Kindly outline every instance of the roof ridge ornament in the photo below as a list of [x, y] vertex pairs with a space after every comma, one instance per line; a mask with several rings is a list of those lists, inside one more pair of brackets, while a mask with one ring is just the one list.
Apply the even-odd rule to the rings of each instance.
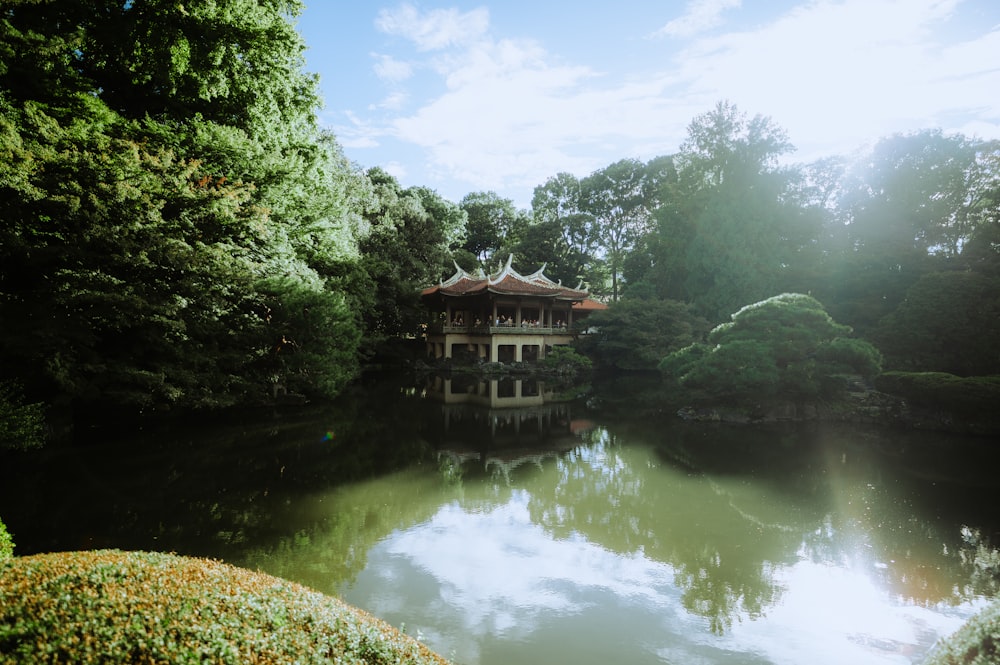
[[512, 267], [513, 253], [509, 254], [509, 255], [505, 265], [495, 276], [490, 276], [488, 279], [488, 284], [493, 285], [499, 283], [506, 276], [512, 274], [516, 275], [519, 277], [521, 276], [515, 272]]
[[542, 266], [535, 272], [530, 275], [523, 276], [526, 280], [537, 280], [545, 282], [552, 283], [552, 280], [548, 278], [544, 275], [544, 271], [547, 266], [547, 262], [543, 262]]

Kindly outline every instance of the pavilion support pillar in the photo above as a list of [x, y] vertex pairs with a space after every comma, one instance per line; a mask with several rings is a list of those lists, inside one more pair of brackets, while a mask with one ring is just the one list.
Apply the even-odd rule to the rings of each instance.
[[516, 362], [522, 362], [523, 358], [523, 346], [524, 346], [522, 342], [517, 342], [515, 346], [515, 358]]

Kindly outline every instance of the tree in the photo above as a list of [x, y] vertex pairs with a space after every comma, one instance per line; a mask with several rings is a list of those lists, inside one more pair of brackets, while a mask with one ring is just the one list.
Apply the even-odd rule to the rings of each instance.
[[818, 282], [816, 292], [831, 304], [831, 310], [865, 334], [902, 302], [908, 290], [926, 273], [947, 268], [962, 257], [966, 248], [974, 248], [968, 259], [972, 259], [980, 229], [988, 224], [996, 204], [990, 202], [1000, 179], [997, 169], [997, 145], [956, 135], [944, 135], [939, 129], [895, 135], [883, 139], [847, 169], [834, 202], [833, 231], [827, 234], [831, 242], [826, 250], [829, 258], [827, 278]]
[[581, 182], [581, 208], [594, 218], [592, 237], [593, 244], [604, 255], [611, 281], [611, 295], [613, 300], [618, 300], [620, 293], [619, 283], [624, 262], [628, 254], [642, 237], [651, 230], [651, 213], [655, 207], [663, 175], [662, 164], [656, 161], [655, 168], [649, 169], [647, 165], [636, 159], [623, 159], [593, 173]]
[[778, 158], [794, 149], [784, 130], [776, 126], [770, 118], [759, 115], [749, 118], [728, 101], [719, 101], [713, 110], [695, 117], [689, 125], [687, 138], [681, 145], [678, 160], [682, 179], [696, 188], [715, 187], [732, 180], [744, 181], [758, 174], [776, 170]]
[[581, 352], [592, 358], [599, 367], [623, 370], [653, 370], [665, 355], [701, 339], [708, 329], [708, 322], [692, 314], [689, 306], [676, 301], [624, 298], [608, 306], [607, 310], [595, 311], [587, 319], [588, 334], [579, 336], [577, 347]]
[[439, 280], [454, 270], [450, 260], [450, 250], [462, 241], [466, 217], [464, 211], [432, 190], [422, 187], [401, 188], [395, 178], [381, 169], [375, 168], [367, 172], [374, 188], [375, 197], [365, 215], [369, 232], [360, 242], [363, 284], [359, 285], [356, 305], [364, 323], [366, 346], [370, 351], [397, 336], [417, 334], [423, 311], [419, 301], [420, 289]]
[[596, 221], [592, 214], [583, 210], [583, 189], [580, 181], [571, 174], [563, 172], [551, 177], [542, 185], [535, 188], [532, 200], [532, 224], [524, 230], [521, 240], [515, 249], [516, 255], [535, 265], [548, 264], [547, 275], [568, 284], [581, 280], [599, 288], [606, 280], [602, 262], [597, 258]]
[[1000, 374], [1000, 354], [995, 341], [1000, 338], [1000, 276], [961, 271], [925, 273], [907, 292], [905, 299], [894, 311], [881, 320], [871, 336], [886, 356], [887, 366], [893, 369], [923, 372], [929, 371], [944, 372], [965, 376]]
[[519, 234], [527, 222], [525, 215], [516, 209], [512, 200], [503, 198], [494, 192], [475, 192], [465, 196], [458, 205], [467, 215], [467, 234], [463, 247], [477, 256], [480, 267], [488, 271], [491, 266], [503, 252], [504, 247], [511, 247], [517, 240]]
[[668, 355], [659, 365], [662, 372], [685, 388], [696, 391], [707, 399], [754, 405], [774, 400], [812, 400], [835, 396], [843, 387], [843, 375], [855, 374], [870, 378], [880, 371], [880, 353], [868, 343], [849, 337], [850, 328], [833, 321], [818, 301], [804, 294], [782, 294], [744, 307], [732, 315], [731, 320], [711, 330], [706, 343], [697, 343]]
[[814, 208], [803, 204], [799, 174], [795, 169], [778, 167], [778, 158], [792, 148], [784, 131], [763, 115], [749, 118], [728, 102], [721, 102], [711, 111], [696, 117], [688, 127], [688, 137], [672, 160], [677, 169], [676, 176], [666, 178], [660, 188], [654, 218], [656, 231], [644, 237], [626, 266], [630, 278], [661, 297], [678, 299], [694, 304], [699, 314], [718, 321], [738, 306], [777, 291], [800, 288], [816, 258], [815, 243], [821, 218]]
[[[288, 377], [275, 376], [274, 349], [298, 349], [303, 389], [329, 396], [353, 376], [355, 364], [344, 360], [357, 347], [354, 315], [345, 309], [331, 267], [357, 258], [352, 233], [360, 219], [356, 205], [366, 194], [333, 138], [315, 127], [316, 80], [301, 70], [304, 46], [290, 21], [301, 7], [298, 2], [229, 0], [195, 6], [152, 0], [140, 3], [13, 3], [0, 21], [0, 215], [6, 221], [0, 230], [0, 352], [4, 378], [21, 380], [29, 398], [145, 409], [151, 407], [216, 407], [261, 400]], [[321, 310], [331, 332], [322, 340], [310, 335], [311, 317]]]

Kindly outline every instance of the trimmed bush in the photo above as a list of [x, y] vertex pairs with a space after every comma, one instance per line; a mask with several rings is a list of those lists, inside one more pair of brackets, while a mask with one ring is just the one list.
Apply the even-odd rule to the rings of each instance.
[[554, 346], [539, 363], [545, 368], [554, 369], [567, 373], [574, 373], [591, 369], [592, 363], [589, 358], [579, 353], [571, 347], [567, 346]]
[[1000, 602], [996, 602], [975, 615], [954, 634], [936, 645], [927, 659], [924, 665], [994, 665], [1000, 661]]
[[744, 307], [732, 315], [731, 321], [719, 325], [710, 332], [705, 343], [697, 343], [674, 352], [662, 360], [659, 367], [665, 378], [676, 386], [690, 391], [693, 399], [711, 402], [720, 401], [735, 405], [754, 406], [769, 402], [837, 399], [843, 396], [847, 385], [846, 376], [858, 375], [867, 378], [880, 372], [880, 353], [867, 342], [849, 337], [851, 329], [834, 321], [817, 300], [805, 294], [785, 293]]
[[964, 414], [992, 413], [1000, 402], [1000, 376], [987, 376], [959, 377], [951, 374], [938, 372], [903, 372], [894, 371], [884, 373], [876, 378], [875, 385], [879, 391], [904, 398], [912, 405], [920, 408]]
[[414, 640], [365, 612], [292, 582], [214, 561], [167, 554], [111, 551], [59, 553], [10, 558], [0, 563], [0, 663], [104, 663], [108, 664], [157, 663], [275, 664], [282, 663], [446, 664], [445, 660]]

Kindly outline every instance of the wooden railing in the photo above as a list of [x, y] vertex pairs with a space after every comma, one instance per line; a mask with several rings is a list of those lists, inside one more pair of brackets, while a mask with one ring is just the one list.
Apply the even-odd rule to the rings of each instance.
[[475, 325], [431, 324], [428, 328], [428, 332], [434, 333], [471, 334], [481, 335], [496, 334], [541, 334], [545, 335], [562, 334], [570, 334], [574, 332], [571, 328], [564, 326], [552, 326], [530, 325], [519, 326], [511, 325]]

